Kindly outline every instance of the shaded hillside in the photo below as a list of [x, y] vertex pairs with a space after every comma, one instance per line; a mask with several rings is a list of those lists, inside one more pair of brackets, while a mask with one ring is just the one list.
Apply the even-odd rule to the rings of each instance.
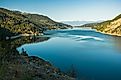
[[11, 32], [8, 30], [8, 29], [0, 27], [0, 40], [2, 40], [6, 37], [4, 36], [10, 36], [16, 34]]
[[[33, 34], [34, 33], [39, 34], [41, 32], [41, 28], [40, 28], [35, 24], [32, 22], [28, 20], [30, 19], [25, 18], [27, 17], [17, 12], [12, 11], [2, 8], [0, 8], [0, 27], [2, 28], [4, 28], [10, 31], [8, 33], [10, 32], [15, 34], [11, 35], [7, 35], [7, 36], [11, 36], [21, 34], [26, 34], [24, 33], [29, 34]], [[3, 32], [3, 34], [7, 34], [5, 33]]]
[[99, 23], [88, 23], [90, 24], [85, 24], [81, 26], [75, 26], [78, 27], [92, 27], [98, 24]]
[[[13, 11], [2, 8], [0, 8], [0, 27], [2, 28], [4, 28], [10, 31], [8, 32], [7, 33], [11, 32], [9, 33], [13, 33], [15, 34], [7, 35], [4, 37], [9, 36], [11, 36], [21, 34], [34, 34], [38, 35], [44, 31], [44, 30], [53, 29], [65, 29], [70, 27], [72, 26], [61, 23], [56, 22], [52, 20], [46, 16], [36, 14], [22, 13], [18, 11]], [[1, 34], [5, 34], [5, 32], [4, 32]]]

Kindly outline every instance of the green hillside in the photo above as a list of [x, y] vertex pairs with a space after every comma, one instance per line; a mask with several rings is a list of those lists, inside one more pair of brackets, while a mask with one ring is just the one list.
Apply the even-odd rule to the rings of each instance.
[[[72, 26], [61, 23], [56, 22], [52, 20], [46, 16], [36, 14], [24, 13], [23, 13], [19, 11], [12, 11], [7, 9], [1, 8], [0, 9], [0, 35], [2, 35], [2, 37], [0, 37], [0, 39], [4, 39], [7, 36], [12, 36], [20, 34], [34, 34], [38, 35], [42, 33], [44, 30], [59, 29], [65, 29], [70, 27]], [[6, 31], [3, 31], [4, 30]]]

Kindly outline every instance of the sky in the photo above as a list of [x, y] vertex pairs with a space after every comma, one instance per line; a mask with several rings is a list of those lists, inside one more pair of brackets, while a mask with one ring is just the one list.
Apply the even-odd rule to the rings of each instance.
[[107, 20], [111, 19], [120, 14], [121, 14], [121, 0], [0, 0], [0, 7], [1, 7], [13, 10], [18, 10], [24, 12], [34, 13], [47, 16], [53, 19], [53, 20], [60, 21], [92, 21]]

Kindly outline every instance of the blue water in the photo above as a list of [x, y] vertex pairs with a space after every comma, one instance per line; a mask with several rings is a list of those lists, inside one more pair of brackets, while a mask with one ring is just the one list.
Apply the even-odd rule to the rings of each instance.
[[76, 29], [71, 29], [69, 30], [60, 30], [46, 31], [44, 36], [42, 37], [50, 37], [50, 39], [46, 41], [42, 42], [26, 44], [23, 45], [16, 49], [21, 52], [21, 49], [24, 48], [30, 56], [31, 55], [38, 56], [50, 62], [55, 66], [59, 68], [63, 71], [67, 71], [71, 68], [72, 64], [76, 72], [77, 78], [80, 80], [121, 80], [121, 39], [120, 37], [115, 37], [106, 35], [99, 33], [94, 30]]

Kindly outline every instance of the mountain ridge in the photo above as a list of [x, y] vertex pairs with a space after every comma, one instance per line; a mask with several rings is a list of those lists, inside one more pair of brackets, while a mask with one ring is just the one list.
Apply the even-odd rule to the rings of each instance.
[[62, 21], [62, 23], [68, 24], [74, 26], [80, 26], [86, 24], [98, 22], [102, 22], [102, 20], [98, 20], [100, 21]]
[[[48, 17], [46, 16], [41, 15], [37, 14], [25, 13], [23, 13], [19, 11], [14, 11], [3, 8], [0, 8], [0, 35], [1, 37], [2, 35], [3, 37], [2, 38], [0, 37], [1, 38], [0, 39], [5, 39], [4, 38], [8, 36], [8, 37], [13, 36], [20, 34], [33, 34], [38, 35], [42, 33], [44, 33], [42, 32], [46, 30], [57, 29], [64, 29], [71, 28], [72, 26], [65, 24], [57, 22], [56, 22]], [[1, 34], [1, 30], [3, 30], [3, 28], [5, 28], [4, 30], [8, 31], [10, 31], [5, 33], [4, 31]], [[4, 36], [3, 35], [4, 35], [6, 36]]]

